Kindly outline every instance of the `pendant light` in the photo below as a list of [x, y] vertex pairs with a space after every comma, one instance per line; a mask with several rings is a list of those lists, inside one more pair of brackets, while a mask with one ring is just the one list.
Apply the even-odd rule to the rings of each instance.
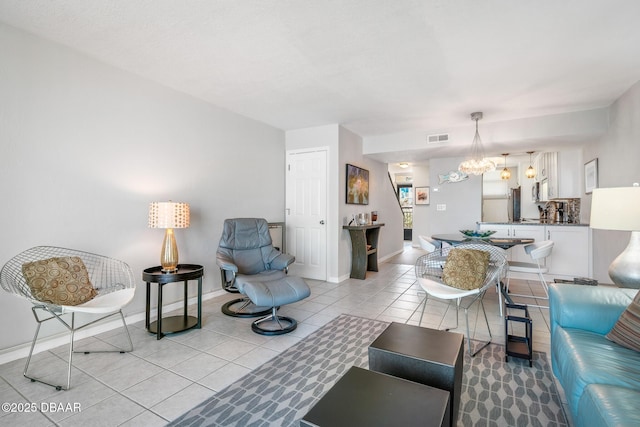
[[503, 153], [502, 156], [504, 156], [504, 168], [502, 171], [500, 176], [502, 180], [509, 180], [511, 177], [511, 173], [506, 164], [506, 159], [509, 153]]
[[471, 114], [471, 119], [476, 121], [476, 130], [474, 138], [472, 142], [470, 158], [461, 163], [458, 168], [459, 171], [469, 174], [477, 175], [481, 175], [486, 172], [492, 171], [496, 169], [496, 164], [489, 159], [484, 157], [484, 153], [480, 136], [478, 130], [478, 120], [483, 119], [483, 112], [475, 112]]
[[530, 165], [527, 169], [525, 173], [525, 176], [530, 179], [531, 179], [535, 178], [536, 174], [536, 170], [534, 169], [532, 165], [531, 156], [534, 152], [535, 151], [528, 151], [527, 154], [529, 154], [530, 158]]

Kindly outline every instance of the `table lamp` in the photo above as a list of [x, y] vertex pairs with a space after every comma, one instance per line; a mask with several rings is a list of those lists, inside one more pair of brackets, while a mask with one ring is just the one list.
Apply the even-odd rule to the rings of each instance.
[[187, 228], [190, 224], [190, 210], [188, 203], [168, 202], [150, 202], [148, 224], [149, 228], [162, 228], [166, 230], [161, 253], [161, 265], [163, 273], [173, 273], [177, 271], [178, 261], [178, 251], [173, 229], [176, 228]]
[[636, 183], [631, 187], [593, 189], [590, 223], [590, 228], [609, 230], [631, 231], [631, 236], [628, 246], [611, 264], [608, 271], [610, 277], [616, 286], [628, 288], [640, 288], [640, 186]]

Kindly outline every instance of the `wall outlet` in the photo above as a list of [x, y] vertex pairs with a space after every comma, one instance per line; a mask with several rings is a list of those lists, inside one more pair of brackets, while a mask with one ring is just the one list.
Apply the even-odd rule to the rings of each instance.
[[436, 206], [436, 210], [439, 211], [446, 211], [446, 204], [437, 204]]

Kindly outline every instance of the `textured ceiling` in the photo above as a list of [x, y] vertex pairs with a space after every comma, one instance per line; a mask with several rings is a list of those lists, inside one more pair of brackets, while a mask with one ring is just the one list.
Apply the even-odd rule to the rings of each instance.
[[493, 122], [606, 107], [640, 78], [640, 0], [540, 0], [534, 1], [482, 0], [225, 0], [1, 0], [0, 21], [72, 47], [102, 61], [153, 80], [206, 101], [285, 130], [337, 123], [365, 137], [417, 130], [442, 132], [451, 127], [470, 126], [469, 112], [484, 111], [486, 121]]

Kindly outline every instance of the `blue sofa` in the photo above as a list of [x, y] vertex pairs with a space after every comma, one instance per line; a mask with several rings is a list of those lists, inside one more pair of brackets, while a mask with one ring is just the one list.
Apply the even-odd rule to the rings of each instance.
[[605, 336], [634, 297], [638, 290], [601, 286], [587, 286], [563, 284], [551, 284], [550, 288], [551, 354], [553, 371], [564, 390], [575, 426], [640, 426], [640, 353], [609, 341]]

